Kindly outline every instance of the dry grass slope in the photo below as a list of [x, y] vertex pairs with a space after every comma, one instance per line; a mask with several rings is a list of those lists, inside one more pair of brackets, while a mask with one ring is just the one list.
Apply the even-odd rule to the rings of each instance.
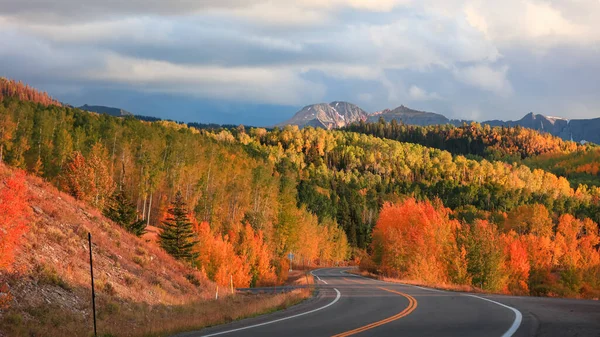
[[[200, 273], [175, 260], [147, 239], [137, 238], [105, 218], [96, 210], [59, 191], [38, 177], [27, 176], [28, 204], [32, 210], [29, 231], [22, 240], [12, 272], [0, 271], [0, 291], [9, 292], [12, 299], [7, 308], [0, 308], [0, 336], [90, 336], [91, 322], [88, 233], [92, 234], [99, 326], [99, 332], [117, 336], [161, 336], [167, 333], [216, 324], [296, 303], [309, 295], [306, 291], [272, 296], [224, 296], [221, 289], [221, 300], [214, 301], [216, 285]], [[13, 170], [0, 164], [0, 180], [12, 174]]]

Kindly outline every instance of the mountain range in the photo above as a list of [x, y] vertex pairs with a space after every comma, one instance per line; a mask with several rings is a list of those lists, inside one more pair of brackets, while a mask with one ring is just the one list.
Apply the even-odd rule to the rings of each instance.
[[[464, 120], [450, 119], [441, 114], [412, 109], [402, 105], [393, 109], [386, 109], [372, 113], [367, 112], [355, 104], [342, 101], [335, 101], [330, 103], [323, 103], [308, 105], [296, 112], [292, 118], [274, 126], [281, 127], [288, 125], [296, 125], [300, 127], [308, 126], [329, 129], [342, 128], [352, 123], [361, 121], [370, 122], [377, 122], [381, 117], [387, 122], [395, 120], [404, 124], [422, 126], [446, 124], [459, 125], [472, 122], [471, 120]], [[547, 116], [530, 112], [518, 121], [490, 120], [479, 123], [497, 126], [513, 127], [518, 126], [548, 133], [566, 140], [570, 140], [578, 142], [592, 142], [600, 145], [600, 118], [588, 119], [575, 119], [569, 120], [564, 118]], [[86, 104], [78, 108], [88, 111], [107, 114], [118, 117], [134, 116], [131, 112], [119, 108], [91, 105]], [[136, 118], [144, 120], [148, 118], [152, 120], [158, 120], [158, 118], [139, 116], [135, 115]]]
[[366, 121], [369, 116], [368, 113], [352, 103], [335, 101], [330, 103], [323, 103], [310, 105], [303, 108], [299, 111], [289, 120], [275, 126], [296, 125], [303, 127], [308, 126], [326, 128], [324, 129], [340, 128], [352, 123], [360, 121]]
[[[361, 121], [376, 122], [381, 118], [388, 122], [395, 120], [405, 124], [422, 126], [444, 124], [459, 125], [473, 121], [450, 119], [441, 114], [411, 109], [402, 105], [393, 109], [387, 109], [372, 113], [367, 112], [356, 105], [346, 102], [335, 101], [330, 103], [322, 103], [305, 106], [290, 119], [275, 126], [296, 125], [300, 127], [310, 126], [328, 129], [341, 128], [353, 123]], [[571, 140], [579, 142], [591, 142], [600, 144], [600, 118], [590, 119], [577, 119], [569, 120], [564, 118], [547, 116], [531, 113], [526, 114], [521, 120], [513, 121], [492, 120], [480, 122], [492, 126], [499, 126], [512, 127], [519, 126], [552, 134], [566, 140]]]

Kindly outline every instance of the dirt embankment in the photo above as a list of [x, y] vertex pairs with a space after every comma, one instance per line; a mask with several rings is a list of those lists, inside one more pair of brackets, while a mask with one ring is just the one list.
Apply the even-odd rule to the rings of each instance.
[[[12, 270], [0, 270], [0, 292], [6, 303], [0, 310], [0, 336], [88, 336], [91, 332], [91, 296], [88, 233], [92, 233], [95, 283], [99, 333], [117, 336], [150, 336], [215, 324], [289, 305], [305, 298], [305, 294], [225, 296], [221, 293], [220, 300], [214, 300], [216, 285], [199, 272], [172, 258], [147, 238], [137, 238], [101, 215], [99, 211], [76, 200], [37, 177], [27, 176], [26, 182], [30, 215], [27, 232], [21, 240]], [[14, 174], [14, 170], [0, 164], [0, 181]]]

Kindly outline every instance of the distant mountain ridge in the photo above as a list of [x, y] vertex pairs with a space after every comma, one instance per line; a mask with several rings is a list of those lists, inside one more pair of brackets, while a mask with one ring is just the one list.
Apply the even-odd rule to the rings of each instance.
[[387, 121], [396, 120], [407, 124], [423, 126], [437, 124], [459, 124], [463, 121], [450, 120], [443, 115], [431, 112], [427, 112], [411, 109], [402, 105], [393, 109], [387, 109], [370, 114], [356, 105], [348, 102], [339, 101], [335, 101], [330, 103], [322, 103], [305, 106], [300, 110], [290, 119], [275, 126], [295, 125], [302, 127], [310, 126], [328, 129], [344, 127], [356, 122], [362, 121], [375, 122], [382, 118]]
[[368, 122], [377, 122], [381, 117], [388, 122], [394, 119], [400, 122], [401, 121], [406, 124], [423, 126], [430, 125], [452, 123], [449, 119], [440, 114], [415, 110], [409, 108], [402, 105], [392, 110], [388, 109], [371, 114], [368, 118]]
[[85, 104], [82, 106], [78, 107], [79, 109], [87, 111], [119, 117], [134, 116], [131, 112], [118, 108], [103, 106], [89, 105]]
[[488, 124], [492, 126], [511, 126], [509, 127], [519, 126], [549, 133], [565, 140], [570, 140], [578, 142], [592, 142], [600, 145], [600, 118], [588, 119], [575, 119], [569, 120], [564, 118], [547, 116], [530, 112], [521, 119], [517, 121], [504, 121], [496, 120], [486, 121], [481, 124]]
[[[356, 105], [347, 102], [335, 101], [331, 103], [323, 103], [305, 106], [290, 119], [275, 126], [296, 125], [300, 127], [310, 126], [328, 129], [344, 127], [359, 121], [376, 122], [381, 118], [388, 122], [395, 120], [410, 125], [426, 126], [430, 125], [447, 124], [459, 125], [473, 121], [467, 120], [459, 120], [449, 119], [441, 114], [416, 110], [406, 107], [402, 105], [393, 109], [387, 109], [372, 113], [368, 113]], [[514, 127], [518, 126], [548, 133], [566, 140], [570, 140], [578, 142], [592, 142], [600, 145], [600, 118], [590, 119], [576, 119], [570, 120], [558, 117], [545, 116], [540, 114], [528, 113], [522, 119], [515, 121], [490, 120], [479, 123], [494, 126]]]

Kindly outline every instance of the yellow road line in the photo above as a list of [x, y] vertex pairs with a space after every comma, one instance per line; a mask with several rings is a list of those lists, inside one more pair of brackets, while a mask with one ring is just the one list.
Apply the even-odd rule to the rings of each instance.
[[344, 337], [349, 336], [360, 333], [373, 328], [383, 325], [401, 318], [406, 316], [413, 312], [417, 307], [417, 301], [411, 296], [407, 294], [394, 290], [381, 287], [376, 287], [382, 290], [398, 294], [408, 299], [409, 304], [404, 310], [397, 314], [393, 316], [387, 318], [355, 329], [332, 336], [335, 337]]

